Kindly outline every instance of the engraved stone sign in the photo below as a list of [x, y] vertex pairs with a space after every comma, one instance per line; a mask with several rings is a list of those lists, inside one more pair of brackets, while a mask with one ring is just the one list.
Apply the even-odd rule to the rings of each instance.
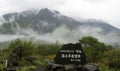
[[76, 43], [78, 44], [67, 44], [63, 45], [56, 56], [55, 61], [56, 64], [61, 64], [65, 65], [70, 64], [80, 65], [84, 65], [86, 62], [86, 57], [83, 51], [80, 43]]

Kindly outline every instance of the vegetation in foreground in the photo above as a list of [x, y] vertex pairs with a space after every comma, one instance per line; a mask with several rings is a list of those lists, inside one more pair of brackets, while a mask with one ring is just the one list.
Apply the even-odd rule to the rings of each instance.
[[[23, 41], [19, 39], [14, 40], [9, 43], [8, 47], [6, 47], [0, 51], [0, 71], [4, 71], [3, 70], [5, 67], [5, 60], [9, 58], [9, 56], [14, 48], [18, 46], [20, 46], [24, 48], [24, 49], [22, 53], [22, 58], [23, 59], [17, 60], [19, 66], [23, 68], [18, 69], [18, 71], [29, 71], [30, 69], [34, 69], [38, 66], [42, 66], [46, 65], [47, 62], [53, 60], [55, 56], [60, 48], [61, 45], [59, 43], [51, 44], [42, 44], [38, 45], [33, 42], [34, 39], [32, 38], [27, 41]], [[83, 48], [83, 49], [86, 55], [87, 61], [87, 63], [98, 64], [100, 67], [100, 71], [120, 71], [120, 49], [119, 47], [115, 47], [111, 46], [99, 41], [95, 38], [90, 36], [86, 37], [84, 37], [78, 41], [82, 44]], [[0, 48], [2, 47], [1, 45]]]

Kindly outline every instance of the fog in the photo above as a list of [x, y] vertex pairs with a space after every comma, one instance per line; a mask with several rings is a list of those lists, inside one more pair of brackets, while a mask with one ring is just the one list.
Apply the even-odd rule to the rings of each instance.
[[[17, 27], [15, 28], [16, 27], [11, 27], [11, 28], [16, 30], [13, 30], [17, 33], [16, 34], [10, 35], [0, 34], [0, 42], [5, 42], [17, 39], [18, 38], [26, 40], [32, 38], [30, 37], [35, 37], [35, 41], [39, 41], [43, 42], [42, 41], [53, 43], [59, 42], [60, 43], [74, 43], [79, 42], [77, 41], [83, 37], [88, 36], [92, 36], [96, 38], [100, 41], [108, 44], [113, 44], [120, 43], [120, 34], [118, 33], [111, 32], [107, 34], [103, 33], [105, 31], [102, 28], [98, 27], [93, 27], [84, 25], [77, 27], [79, 28], [74, 29], [70, 29], [63, 23], [64, 24], [60, 26], [55, 29], [51, 32], [44, 34], [37, 34], [39, 33], [33, 30], [33, 29], [29, 27], [30, 28], [21, 28], [17, 22], [16, 22], [14, 17], [12, 17], [12, 19], [11, 17], [9, 21], [12, 25], [13, 21], [15, 23]], [[6, 23], [7, 21], [2, 18], [2, 15], [0, 18], [0, 26], [2, 26], [2, 23]], [[42, 23], [45, 24], [47, 26], [48, 23], [44, 22]], [[83, 21], [83, 22], [87, 20], [85, 19], [81, 21]], [[58, 14], [57, 16], [59, 16]], [[36, 42], [38, 43], [40, 42]]]
[[45, 35], [41, 35], [29, 28], [27, 29], [23, 29], [19, 31], [22, 33], [17, 33], [14, 35], [0, 35], [0, 42], [2, 42], [14, 40], [18, 38], [26, 40], [32, 38], [30, 37], [35, 37], [35, 39], [33, 40], [38, 41], [37, 43], [39, 43], [40, 40], [41, 42], [44, 41], [52, 43], [57, 43], [55, 42], [64, 43], [74, 43], [79, 42], [77, 41], [83, 37], [88, 36], [92, 36], [96, 38], [100, 41], [108, 44], [113, 44], [120, 43], [120, 36], [118, 36], [118, 34], [113, 32], [107, 33], [109, 34], [104, 34], [102, 29], [98, 27], [94, 28], [96, 27], [84, 26], [85, 25], [78, 27], [80, 28], [72, 29], [74, 30], [69, 29], [65, 24], [63, 25], [62, 25], [54, 30], [53, 32], [44, 34]]

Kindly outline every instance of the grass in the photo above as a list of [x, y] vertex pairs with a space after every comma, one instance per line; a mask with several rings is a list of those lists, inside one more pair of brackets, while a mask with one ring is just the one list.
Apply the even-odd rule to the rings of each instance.
[[104, 65], [100, 65], [99, 69], [101, 70], [99, 71], [120, 71], [120, 69], [114, 68], [109, 68], [108, 66]]
[[[0, 59], [4, 60], [8, 58], [9, 57], [9, 53], [11, 53], [14, 48], [19, 45], [25, 48], [24, 49], [24, 50], [22, 54], [23, 58], [17, 62], [20, 62], [20, 68], [17, 69], [17, 71], [26, 71], [33, 70], [37, 67], [39, 66], [43, 66], [46, 65], [47, 61], [49, 61], [53, 60], [59, 50], [61, 45], [59, 44], [51, 44], [41, 45], [37, 45], [33, 43], [33, 38], [31, 38], [31, 39], [27, 41], [23, 41], [19, 39], [17, 39], [13, 41], [10, 42], [8, 46], [9, 47], [5, 49], [1, 52], [0, 53], [0, 57], [1, 57]], [[100, 46], [104, 46], [101, 48], [99, 48], [99, 52], [97, 50], [97, 54], [98, 53], [100, 54], [96, 55], [95, 51], [96, 53], [96, 50], [92, 51], [94, 50], [90, 48], [86, 48], [86, 50], [84, 47], [84, 52], [86, 53], [87, 59], [88, 60], [95, 62], [93, 61], [94, 59], [93, 51], [95, 55], [96, 56], [101, 57], [95, 60], [98, 60], [98, 64], [100, 62], [99, 66], [100, 70], [101, 71], [120, 71], [120, 68], [118, 67], [119, 68], [110, 68], [106, 65], [103, 64], [109, 64], [109, 61], [113, 61], [111, 62], [119, 64], [117, 65], [119, 66], [120, 62], [120, 56], [119, 58], [120, 54], [120, 48], [118, 49], [113, 48], [113, 49], [108, 51], [108, 50], [104, 53], [102, 53], [100, 52], [104, 50], [103, 47], [105, 48], [105, 45], [100, 43], [102, 45]], [[4, 61], [2, 64], [0, 61], [0, 71], [4, 71], [3, 69], [5, 68]], [[27, 58], [31, 59], [30, 60], [29, 62]]]

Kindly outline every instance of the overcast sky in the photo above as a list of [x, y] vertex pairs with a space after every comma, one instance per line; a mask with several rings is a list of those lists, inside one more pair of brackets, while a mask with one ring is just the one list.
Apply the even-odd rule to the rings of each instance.
[[0, 0], [0, 15], [11, 12], [19, 12], [24, 10], [33, 9], [38, 9], [45, 8], [54, 9], [59, 11], [63, 14], [68, 16], [73, 17], [78, 20], [82, 18], [89, 19], [93, 19], [102, 20], [107, 22], [119, 28], [120, 28], [120, 0]]

